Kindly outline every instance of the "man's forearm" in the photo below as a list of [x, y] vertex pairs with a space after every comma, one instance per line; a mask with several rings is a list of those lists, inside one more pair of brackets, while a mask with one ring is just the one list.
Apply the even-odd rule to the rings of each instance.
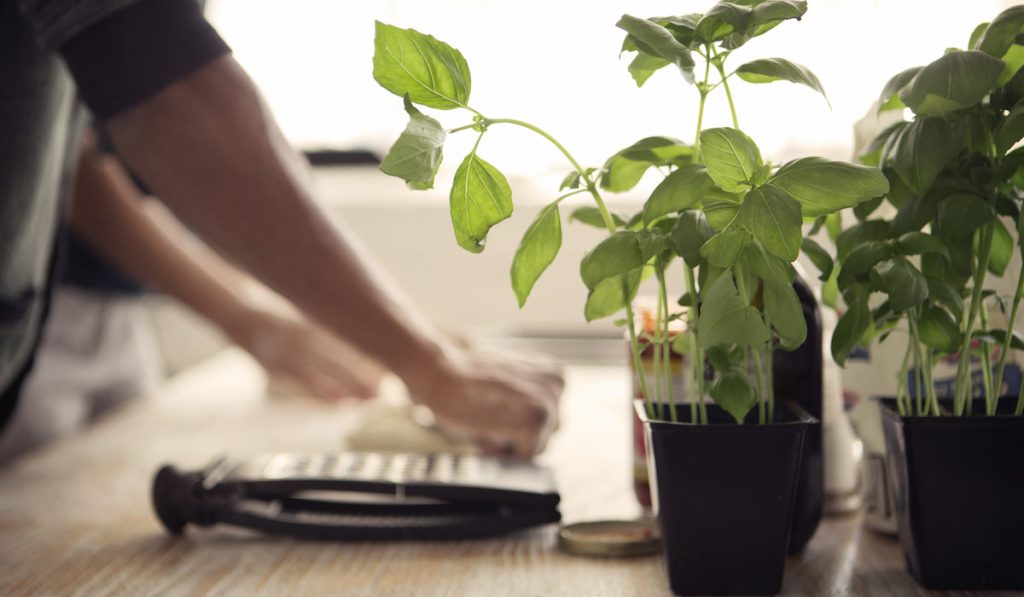
[[106, 124], [123, 157], [174, 212], [220, 252], [317, 319], [410, 381], [417, 382], [432, 366], [443, 363], [444, 343], [432, 327], [418, 316], [416, 310], [400, 302], [400, 293], [387, 286], [379, 272], [369, 271], [366, 257], [326, 220], [309, 195], [305, 165], [284, 140], [245, 72], [227, 55], [171, 85], [136, 108], [111, 118]]

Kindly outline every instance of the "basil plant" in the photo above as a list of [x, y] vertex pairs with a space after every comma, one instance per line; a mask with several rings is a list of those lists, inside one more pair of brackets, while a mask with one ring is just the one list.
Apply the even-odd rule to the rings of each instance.
[[[1000, 296], [985, 283], [1005, 274], [1012, 255], [1020, 250], [1021, 210], [1024, 185], [1024, 148], [1013, 149], [1024, 136], [1024, 19], [1024, 6], [1015, 6], [973, 30], [966, 50], [951, 49], [932, 63], [897, 73], [883, 88], [878, 111], [911, 110], [913, 120], [900, 119], [878, 135], [859, 158], [863, 163], [879, 167], [891, 184], [887, 195], [857, 207], [858, 222], [836, 235], [838, 267], [833, 270], [832, 283], [848, 305], [833, 336], [832, 352], [841, 364], [856, 344], [878, 338], [883, 341], [896, 326], [909, 333], [897, 391], [897, 405], [903, 415], [970, 415], [973, 396], [970, 365], [973, 358], [981, 362], [985, 414], [995, 415], [1002, 391], [1005, 368], [1011, 349], [1024, 349], [1024, 340], [1014, 330], [1024, 287], [1024, 272], [1018, 274], [1013, 298]], [[950, 405], [941, 405], [933, 380], [933, 367], [939, 358], [960, 355]], [[1006, 327], [993, 327], [990, 307], [1004, 311]], [[892, 217], [872, 217], [881, 202], [891, 205]], [[1024, 412], [1024, 397], [1017, 396], [1016, 414]], [[1016, 229], [1018, 241], [1014, 241], [1010, 228]]]
[[[626, 33], [622, 50], [634, 54], [627, 70], [640, 87], [659, 69], [670, 67], [694, 87], [699, 98], [692, 144], [670, 136], [645, 137], [614, 154], [601, 167], [585, 167], [550, 133], [521, 119], [489, 117], [470, 104], [471, 75], [461, 52], [429, 35], [377, 22], [373, 77], [386, 89], [403, 98], [410, 122], [384, 159], [380, 170], [403, 179], [414, 189], [432, 188], [447, 135], [470, 131], [477, 140], [456, 171], [450, 197], [451, 217], [457, 243], [470, 252], [482, 252], [489, 228], [511, 216], [514, 201], [505, 176], [477, 153], [482, 139], [498, 124], [527, 128], [553, 146], [572, 167], [555, 198], [541, 210], [523, 236], [511, 266], [511, 285], [521, 307], [559, 250], [562, 238], [561, 203], [570, 196], [587, 195], [593, 204], [575, 209], [568, 218], [604, 228], [609, 235], [583, 257], [579, 273], [589, 293], [583, 311], [588, 321], [624, 313], [635, 367], [640, 370], [640, 352], [653, 345], [655, 373], [653, 384], [638, 376], [651, 418], [679, 421], [671, 380], [670, 350], [691, 355], [689, 421], [707, 423], [706, 394], [741, 424], [756, 407], [759, 423], [773, 420], [772, 351], [801, 346], [807, 332], [802, 309], [792, 285], [795, 273], [792, 265], [802, 248], [817, 262], [831, 261], [823, 249], [802, 236], [802, 223], [884, 195], [888, 190], [887, 178], [874, 168], [811, 157], [776, 166], [764, 160], [755, 142], [740, 130], [729, 82], [737, 80], [755, 84], [789, 80], [825, 94], [816, 76], [804, 67], [779, 57], [755, 60], [728, 71], [725, 64], [735, 50], [787, 20], [798, 19], [807, 11], [803, 0], [744, 0], [718, 3], [704, 14], [648, 18], [624, 15], [616, 25]], [[603, 193], [631, 190], [650, 169], [664, 176], [638, 213], [629, 218], [610, 212]], [[644, 277], [657, 278], [658, 306], [654, 333], [638, 334], [631, 304]], [[688, 291], [674, 301], [689, 308], [685, 335], [669, 335], [670, 311], [666, 279], [681, 275]], [[726, 97], [732, 117], [732, 127], [702, 128], [707, 99], [712, 95]], [[468, 119], [450, 129], [419, 109], [455, 110]], [[705, 375], [705, 362], [711, 363], [713, 375]]]

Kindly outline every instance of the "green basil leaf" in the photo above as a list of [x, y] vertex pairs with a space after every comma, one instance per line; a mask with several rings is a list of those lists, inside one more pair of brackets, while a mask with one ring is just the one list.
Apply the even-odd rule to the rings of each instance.
[[988, 271], [998, 276], [1003, 276], [1008, 266], [1014, 252], [1015, 243], [1013, 238], [1000, 220], [996, 219], [994, 222], [994, 232], [988, 267]]
[[825, 249], [815, 241], [809, 238], [804, 238], [801, 244], [801, 248], [803, 252], [819, 270], [820, 274], [819, 279], [823, 282], [828, 280], [831, 275], [834, 265], [833, 259]]
[[955, 287], [948, 281], [940, 277], [925, 274], [928, 286], [929, 298], [936, 303], [945, 307], [954, 314], [957, 319], [962, 318], [963, 306], [962, 298]]
[[895, 240], [893, 247], [896, 253], [902, 255], [920, 255], [928, 253], [933, 253], [943, 256], [948, 262], [952, 259], [948, 248], [940, 238], [918, 231], [912, 231], [904, 234]]
[[710, 362], [715, 371], [724, 373], [729, 370], [732, 366], [729, 350], [722, 346], [712, 346], [707, 349], [705, 355], [708, 362]]
[[993, 208], [983, 199], [975, 195], [964, 193], [957, 193], [942, 200], [938, 207], [937, 225], [943, 236], [954, 239], [968, 237], [978, 228], [990, 222], [996, 216]]
[[725, 229], [736, 217], [740, 208], [740, 204], [729, 200], [704, 200], [703, 210], [706, 215], [707, 221], [711, 228], [716, 231]]
[[742, 252], [750, 242], [750, 233], [745, 230], [732, 228], [728, 228], [717, 233], [701, 246], [699, 254], [714, 266], [723, 269], [731, 267], [739, 257]]
[[767, 58], [753, 61], [742, 65], [736, 69], [736, 74], [742, 79], [750, 83], [767, 83], [782, 80], [804, 85], [820, 93], [831, 107], [826, 94], [817, 76], [807, 68], [803, 66], [782, 58]]
[[889, 189], [888, 181], [883, 174], [876, 169], [843, 162], [836, 162], [817, 157], [796, 159], [782, 166], [770, 180], [768, 184], [779, 188], [801, 203], [803, 216], [814, 217], [835, 212], [841, 209], [854, 206], [863, 201], [886, 194]]
[[647, 80], [658, 70], [670, 64], [668, 60], [641, 52], [639, 52], [630, 63], [627, 69], [638, 87], [642, 87]]
[[852, 226], [841, 232], [835, 237], [838, 261], [842, 263], [846, 260], [847, 256], [856, 246], [869, 241], [880, 241], [888, 239], [890, 235], [890, 224], [883, 220], [869, 220]]
[[779, 188], [770, 186], [756, 188], [747, 194], [740, 208], [738, 216], [740, 222], [764, 247], [768, 252], [789, 262], [795, 261], [798, 256], [802, 238], [801, 228], [802, 222], [800, 204]]
[[561, 247], [562, 235], [560, 216], [557, 203], [552, 203], [542, 208], [523, 236], [512, 262], [511, 271], [512, 286], [521, 309], [524, 305], [536, 281], [554, 259]]
[[674, 213], [695, 207], [702, 199], [713, 184], [704, 167], [699, 165], [689, 165], [680, 168], [668, 175], [654, 190], [644, 206], [643, 211], [643, 218], [646, 225], [667, 214]]
[[[1005, 341], [1006, 329], [992, 329], [990, 330], [975, 330], [972, 335], [972, 339], [986, 340], [994, 344], [1001, 344]], [[1011, 336], [1010, 343], [1010, 347], [1015, 350], [1024, 350], [1024, 335], [1015, 330]]]
[[487, 234], [491, 227], [511, 216], [513, 209], [511, 190], [504, 175], [490, 164], [478, 157], [476, 153], [469, 153], [462, 162], [456, 172], [450, 196], [450, 211], [457, 242], [463, 248], [471, 252], [478, 253], [484, 250]]
[[709, 175], [718, 187], [727, 192], [743, 192], [751, 185], [757, 172], [763, 165], [762, 157], [755, 143], [746, 135], [737, 129], [729, 128], [712, 128], [700, 132], [701, 153]]
[[643, 52], [664, 59], [678, 67], [688, 82], [693, 83], [694, 79], [693, 69], [694, 63], [689, 48], [678, 41], [667, 28], [651, 20], [635, 17], [628, 15], [623, 15], [615, 25], [630, 34]]
[[907, 69], [893, 76], [886, 84], [878, 100], [879, 104], [878, 112], [895, 109], [901, 109], [905, 106], [899, 96], [901, 92], [923, 68], [919, 66]]
[[870, 325], [871, 315], [867, 305], [867, 292], [861, 292], [850, 302], [846, 311], [840, 316], [832, 336], [831, 347], [833, 358], [840, 367], [844, 365], [850, 353], [860, 342]]
[[406, 113], [411, 117], [405, 129], [384, 158], [379, 167], [383, 173], [401, 178], [415, 189], [428, 189], [432, 187], [443, 156], [443, 147], [446, 136], [445, 130], [438, 121], [423, 114], [413, 106], [407, 95], [404, 99]]
[[928, 298], [928, 288], [927, 281], [923, 274], [905, 258], [899, 257], [890, 260], [884, 261], [874, 266], [873, 271], [878, 275], [883, 287], [889, 297], [893, 312], [901, 312], [921, 304]]
[[769, 332], [758, 310], [741, 300], [730, 272], [725, 272], [716, 279], [704, 296], [698, 319], [699, 339], [702, 348], [722, 344], [736, 344], [748, 346], [759, 347], [769, 340]]
[[[637, 241], [643, 261], [647, 262], [652, 258], [660, 255], [669, 248], [668, 239], [662, 230], [654, 228], [652, 229], [642, 229], [636, 233]], [[665, 223], [672, 223], [666, 220]]]
[[1024, 27], [1024, 6], [1014, 6], [1003, 11], [992, 21], [977, 40], [975, 48], [995, 58], [1002, 58], [1014, 45], [1016, 36]]
[[882, 197], [877, 197], [860, 203], [853, 208], [853, 213], [858, 220], [862, 222], [867, 220], [871, 215], [881, 204], [884, 198]]
[[[637, 269], [626, 274], [605, 279], [598, 283], [596, 287], [589, 291], [584, 310], [585, 319], [589, 322], [613, 315], [623, 309], [627, 303], [634, 299], [639, 288], [642, 277], [642, 269]], [[626, 293], [624, 293], [624, 281]]]
[[977, 104], [983, 98], [994, 88], [1005, 66], [1004, 62], [981, 51], [955, 51], [947, 54], [923, 68], [900, 94], [902, 101], [918, 115], [927, 116], [939, 116]]
[[[589, 206], [583, 206], [575, 209], [569, 216], [569, 221], [577, 221], [581, 223], [606, 230], [606, 225], [600, 211], [597, 207]], [[616, 227], [623, 228], [627, 227], [627, 222], [618, 214], [612, 212], [611, 215]]]
[[962, 146], [962, 140], [955, 138], [947, 121], [942, 118], [920, 118], [901, 130], [893, 145], [891, 152], [891, 160], [892, 166], [909, 188], [919, 195], [929, 188], [939, 173], [959, 152]]
[[704, 43], [711, 43], [724, 39], [734, 32], [745, 36], [753, 11], [751, 7], [742, 5], [738, 3], [719, 2], [706, 12], [698, 22], [695, 31], [697, 37]]
[[782, 259], [765, 253], [760, 248], [750, 247], [744, 254], [744, 259], [750, 266], [749, 270], [755, 273], [761, 279], [765, 311], [769, 321], [785, 345], [795, 348], [803, 344], [807, 334], [807, 327], [800, 301], [792, 285], [795, 273], [791, 265]]
[[620, 231], [603, 240], [583, 257], [580, 268], [581, 277], [588, 289], [593, 290], [602, 280], [623, 274], [643, 266], [646, 261], [643, 257], [637, 239], [637, 234], [631, 231]]
[[710, 386], [708, 392], [717, 405], [734, 417], [737, 423], [742, 423], [747, 415], [757, 402], [757, 393], [753, 385], [743, 374], [736, 370], [730, 370], [718, 376]]
[[953, 316], [946, 310], [933, 306], [924, 309], [917, 323], [919, 336], [922, 342], [928, 346], [943, 353], [951, 354], [959, 351], [961, 340], [961, 333]]
[[759, 2], [753, 2], [753, 12], [748, 24], [751, 36], [758, 36], [773, 28], [785, 20], [795, 19], [799, 20], [807, 11], [807, 4], [805, 0], [764, 0]]
[[998, 126], [994, 136], [997, 150], [1000, 155], [1006, 154], [1014, 145], [1024, 137], [1024, 100], [1017, 102]]
[[459, 51], [429, 35], [422, 34], [412, 29], [403, 29], [375, 21], [373, 68], [374, 79], [384, 88], [401, 97], [408, 96], [415, 103], [439, 109], [466, 107], [471, 90], [471, 77], [467, 63]]
[[857, 282], [859, 277], [869, 273], [875, 265], [891, 257], [891, 249], [887, 243], [879, 241], [868, 241], [854, 247], [841, 261], [842, 267], [838, 280], [839, 287], [845, 289]]
[[673, 246], [678, 255], [691, 267], [696, 267], [701, 263], [700, 249], [714, 234], [703, 213], [693, 210], [688, 210], [681, 213], [672, 232], [672, 240]]
[[572, 189], [579, 189], [581, 177], [579, 171], [572, 171], [566, 175], [560, 185], [559, 190]]
[[652, 165], [672, 165], [681, 166], [690, 163], [693, 149], [681, 141], [670, 137], [656, 136], [642, 139], [617, 153], [607, 160], [603, 168], [600, 183], [601, 187], [614, 192], [622, 192], [633, 188]]
[[865, 147], [857, 158], [858, 162], [864, 165], [877, 167], [887, 159], [888, 154], [885, 150], [889, 144], [889, 140], [909, 124], [905, 121], [899, 121], [887, 127], [880, 133]]

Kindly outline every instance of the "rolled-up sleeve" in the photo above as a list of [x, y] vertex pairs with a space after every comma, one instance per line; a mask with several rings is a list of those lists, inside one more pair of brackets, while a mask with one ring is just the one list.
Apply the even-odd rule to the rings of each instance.
[[194, 0], [20, 0], [21, 10], [31, 23], [41, 45], [62, 55], [85, 103], [100, 120], [105, 119], [138, 105], [164, 88], [231, 50], [203, 17], [199, 4]]

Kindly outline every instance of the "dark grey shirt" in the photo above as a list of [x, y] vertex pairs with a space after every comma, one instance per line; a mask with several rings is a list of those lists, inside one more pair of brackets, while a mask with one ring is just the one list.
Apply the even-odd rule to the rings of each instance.
[[229, 50], [203, 19], [195, 0], [0, 0], [0, 430], [13, 410], [19, 389], [28, 373], [46, 312], [61, 225], [62, 203], [72, 179], [82, 120], [75, 95], [81, 96], [100, 121], [141, 103], [163, 88]]

